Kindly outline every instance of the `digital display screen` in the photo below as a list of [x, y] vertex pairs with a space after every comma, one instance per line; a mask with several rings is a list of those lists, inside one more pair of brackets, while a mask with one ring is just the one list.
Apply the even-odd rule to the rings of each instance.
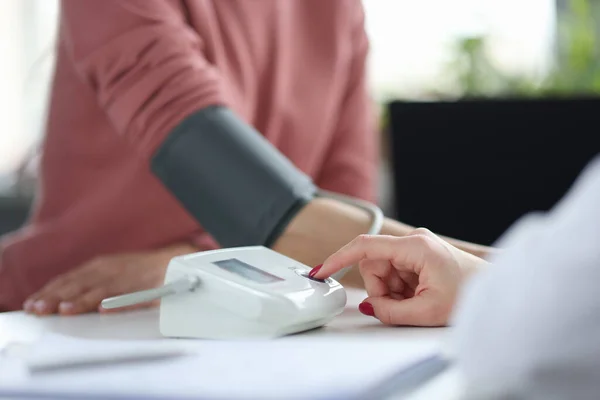
[[234, 258], [223, 260], [214, 262], [212, 263], [223, 269], [238, 275], [249, 280], [259, 283], [271, 283], [285, 280], [280, 278]]

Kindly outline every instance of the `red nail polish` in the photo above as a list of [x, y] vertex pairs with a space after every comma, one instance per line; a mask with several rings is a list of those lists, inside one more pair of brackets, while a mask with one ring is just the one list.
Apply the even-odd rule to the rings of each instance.
[[367, 302], [363, 302], [359, 304], [358, 308], [361, 313], [368, 316], [373, 316], [375, 315], [373, 306], [369, 303]]
[[318, 273], [322, 266], [322, 264], [313, 268], [309, 273], [309, 277], [312, 278]]

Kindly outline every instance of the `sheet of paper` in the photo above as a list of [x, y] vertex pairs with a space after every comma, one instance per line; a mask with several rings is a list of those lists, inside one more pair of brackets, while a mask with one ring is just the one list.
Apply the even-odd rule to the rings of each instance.
[[76, 338], [47, 332], [35, 341], [12, 341], [5, 344], [0, 354], [0, 384], [25, 379], [29, 375], [64, 369], [83, 368], [100, 364], [132, 363], [138, 361], [156, 361], [171, 357], [175, 357], [194, 354], [193, 350], [186, 348], [185, 344], [177, 341], [160, 340], [144, 341], [97, 340]]
[[83, 352], [89, 354], [134, 348], [142, 352], [145, 346], [177, 345], [185, 347], [192, 355], [157, 361], [96, 366], [41, 373], [19, 379], [0, 379], [0, 395], [23, 393], [41, 393], [60, 396], [75, 396], [83, 399], [87, 396], [100, 396], [125, 398], [218, 399], [349, 399], [368, 390], [407, 365], [438, 351], [437, 341], [416, 339], [307, 337], [300, 336], [268, 341], [244, 341], [230, 342], [195, 340], [119, 341], [82, 340], [49, 335], [25, 353], [28, 360], [46, 359], [54, 354], [67, 353], [72, 355]]

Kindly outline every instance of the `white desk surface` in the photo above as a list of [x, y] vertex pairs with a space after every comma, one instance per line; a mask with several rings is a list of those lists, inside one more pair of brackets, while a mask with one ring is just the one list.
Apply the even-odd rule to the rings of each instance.
[[[91, 314], [69, 317], [50, 316], [36, 317], [20, 312], [0, 313], [0, 350], [9, 342], [16, 341], [21, 342], [34, 340], [42, 333], [47, 331], [75, 337], [91, 339], [106, 339], [133, 340], [161, 338], [158, 328], [158, 308], [145, 310], [105, 315]], [[421, 338], [439, 340], [445, 340], [446, 328], [416, 328], [386, 327], [374, 318], [361, 315], [356, 306], [366, 297], [366, 293], [360, 290], [350, 289], [348, 293], [348, 303], [344, 312], [325, 327], [302, 334], [305, 335], [344, 337], [351, 336], [368, 338], [372, 340], [379, 338], [396, 338], [401, 341], [405, 338]], [[431, 399], [454, 400], [459, 397], [459, 386], [455, 371], [450, 369], [432, 380], [410, 396], [410, 400], [427, 400]]]

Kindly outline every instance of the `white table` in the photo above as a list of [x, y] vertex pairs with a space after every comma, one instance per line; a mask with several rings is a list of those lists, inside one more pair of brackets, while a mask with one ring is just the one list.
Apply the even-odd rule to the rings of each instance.
[[[0, 314], [0, 350], [6, 344], [14, 341], [23, 342], [35, 340], [41, 333], [48, 331], [74, 337], [93, 339], [114, 339], [127, 340], [156, 339], [161, 337], [158, 328], [158, 308], [138, 311], [106, 315], [92, 314], [70, 317], [49, 316], [45, 317], [37, 317], [18, 312]], [[371, 340], [382, 338], [394, 338], [398, 340], [421, 338], [439, 340], [445, 340], [446, 328], [402, 328], [385, 326], [375, 319], [358, 313], [357, 306], [366, 296], [365, 292], [358, 290], [348, 290], [348, 303], [344, 312], [325, 327], [301, 334], [308, 335], [338, 337], [367, 337]], [[411, 395], [410, 400], [424, 400], [428, 399], [455, 400], [459, 394], [459, 386], [455, 371], [448, 370], [430, 381]]]

